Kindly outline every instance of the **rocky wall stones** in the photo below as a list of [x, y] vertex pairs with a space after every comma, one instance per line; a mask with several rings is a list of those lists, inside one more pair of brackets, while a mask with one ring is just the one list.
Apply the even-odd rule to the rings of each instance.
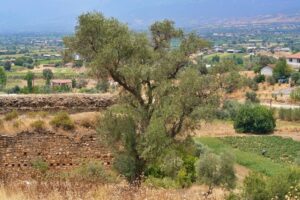
[[91, 94], [52, 94], [50, 95], [0, 95], [0, 113], [5, 113], [9, 112], [13, 110], [22, 111], [54, 111], [59, 110], [82, 111], [97, 111], [103, 109], [112, 105], [116, 101], [111, 95]]
[[40, 159], [47, 163], [51, 171], [52, 170], [68, 170], [79, 166], [90, 160], [99, 160], [106, 166], [110, 166], [112, 161], [112, 156], [106, 148], [100, 144], [95, 134], [82, 136], [79, 140], [68, 136], [60, 135], [47, 131], [43, 131], [39, 132], [22, 132], [15, 136], [0, 136], [0, 178], [11, 177], [15, 178], [28, 177], [32, 174], [33, 170], [32, 164], [35, 160]]

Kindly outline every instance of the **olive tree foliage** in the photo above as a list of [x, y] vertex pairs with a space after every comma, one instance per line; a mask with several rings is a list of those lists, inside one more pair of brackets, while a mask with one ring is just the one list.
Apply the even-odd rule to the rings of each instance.
[[[110, 77], [121, 86], [118, 103], [108, 109], [99, 121], [98, 131], [100, 136], [107, 141], [115, 154], [115, 167], [131, 181], [138, 180], [148, 165], [155, 162], [168, 151], [173, 148], [185, 138], [196, 125], [198, 120], [208, 118], [211, 110], [218, 106], [218, 97], [215, 91], [216, 87], [213, 75], [200, 75], [198, 71], [190, 61], [189, 56], [197, 51], [209, 47], [208, 43], [193, 33], [184, 35], [182, 30], [175, 28], [174, 23], [170, 21], [157, 22], [151, 26], [151, 41], [146, 34], [133, 32], [125, 25], [113, 18], [106, 18], [100, 13], [88, 13], [80, 16], [74, 36], [65, 38], [65, 43], [67, 47], [80, 55], [90, 67], [96, 68], [103, 80]], [[181, 44], [179, 48], [170, 48], [171, 38], [180, 38]]]
[[199, 160], [196, 164], [196, 168], [197, 178], [199, 182], [203, 183], [208, 185], [209, 187], [208, 195], [212, 193], [213, 188], [217, 186], [221, 186], [227, 189], [231, 189], [235, 187], [236, 179], [234, 168], [235, 159], [231, 153], [227, 152], [224, 153], [220, 156], [210, 152], [206, 152], [205, 154], [201, 156]]
[[3, 67], [0, 67], [0, 88], [1, 90], [5, 88], [7, 80], [7, 76], [5, 71]]
[[46, 81], [46, 85], [50, 85], [51, 78], [52, 80], [54, 76], [54, 75], [51, 69], [44, 69], [43, 72], [43, 76]]

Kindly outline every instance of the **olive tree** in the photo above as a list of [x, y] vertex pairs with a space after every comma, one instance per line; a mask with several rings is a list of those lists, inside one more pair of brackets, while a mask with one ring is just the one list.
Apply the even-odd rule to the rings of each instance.
[[6, 85], [7, 80], [7, 76], [5, 71], [3, 67], [0, 67], [0, 89], [4, 89]]
[[51, 78], [52, 80], [54, 76], [54, 75], [51, 69], [44, 69], [43, 72], [43, 76], [46, 81], [46, 85], [50, 85]]
[[[97, 70], [102, 79], [112, 78], [120, 87], [117, 104], [107, 109], [99, 121], [98, 133], [108, 143], [115, 155], [115, 168], [130, 181], [139, 180], [148, 165], [155, 162], [168, 151], [174, 148], [186, 138], [197, 125], [198, 120], [210, 118], [210, 114], [218, 104], [218, 99], [214, 75], [201, 75], [198, 70], [190, 61], [190, 55], [210, 45], [194, 33], [184, 34], [182, 30], [176, 28], [173, 22], [167, 20], [156, 23], [150, 27], [151, 37], [144, 33], [137, 33], [132, 31], [124, 24], [113, 18], [105, 18], [101, 13], [88, 13], [80, 16], [74, 36], [65, 38], [65, 45], [75, 53], [79, 54], [87, 64], [87, 66]], [[178, 48], [171, 48], [171, 42], [173, 38], [180, 39], [181, 43]]]

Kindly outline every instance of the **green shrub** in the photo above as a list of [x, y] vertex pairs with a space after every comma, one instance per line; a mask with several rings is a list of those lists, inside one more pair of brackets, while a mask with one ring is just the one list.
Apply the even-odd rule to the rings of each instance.
[[235, 187], [236, 179], [235, 173], [234, 170], [234, 160], [233, 156], [229, 153], [223, 153], [223, 155], [219, 156], [210, 152], [207, 152], [202, 156], [196, 164], [196, 168], [197, 178], [201, 183], [208, 184], [211, 191], [215, 186], [221, 186], [228, 189], [231, 189]]
[[239, 102], [232, 100], [228, 100], [226, 101], [225, 101], [221, 110], [217, 113], [217, 117], [220, 119], [227, 119], [234, 120], [241, 105]]
[[41, 120], [39, 120], [32, 122], [30, 125], [33, 129], [39, 131], [39, 130], [43, 130], [45, 127], [45, 122]]
[[275, 85], [276, 81], [273, 77], [267, 77], [266, 82], [267, 80], [267, 84], [268, 83], [271, 85]]
[[300, 121], [300, 109], [286, 109], [282, 108], [278, 110], [278, 117], [280, 120], [289, 121]]
[[237, 115], [234, 121], [234, 127], [237, 132], [246, 133], [254, 133], [261, 134], [272, 133], [274, 130], [276, 126], [275, 120], [273, 116], [273, 112], [265, 107], [263, 106], [257, 105], [247, 104], [242, 106]]
[[19, 115], [17, 111], [15, 110], [11, 111], [13, 112], [7, 113], [4, 117], [4, 118], [6, 121], [10, 121], [19, 117]]
[[260, 83], [265, 82], [265, 76], [260, 74], [258, 76], [257, 74], [254, 78], [254, 80], [256, 83]]
[[246, 95], [246, 101], [252, 103], [258, 103], [261, 101], [257, 98], [257, 94], [254, 92], [247, 92]]
[[291, 99], [293, 99], [295, 101], [300, 101], [300, 88], [298, 88], [293, 91], [292, 92], [290, 95]]
[[135, 178], [135, 172], [136, 168], [135, 162], [135, 158], [132, 157], [132, 156], [125, 154], [121, 154], [116, 157], [114, 161], [114, 167], [120, 174], [124, 175], [127, 180], [129, 181], [133, 181]]
[[50, 124], [55, 127], [59, 128], [63, 128], [65, 130], [71, 130], [75, 128], [74, 122], [71, 119], [68, 113], [66, 112], [61, 112], [57, 113], [51, 121]]
[[247, 177], [245, 178], [244, 183], [244, 197], [250, 200], [265, 200], [270, 199], [270, 196], [267, 190], [267, 187], [265, 178], [260, 174], [256, 173], [252, 173]]
[[32, 161], [31, 163], [33, 168], [44, 174], [45, 173], [48, 171], [49, 167], [47, 163], [40, 158], [37, 159]]
[[288, 170], [283, 173], [277, 174], [276, 176], [270, 177], [263, 177], [261, 174], [255, 173], [250, 174], [249, 176], [245, 178], [244, 183], [244, 195], [247, 199], [252, 200], [275, 199], [288, 199], [287, 196], [292, 194], [291, 193], [291, 189], [296, 188], [300, 183], [300, 173], [299, 169], [297, 170]]
[[99, 82], [96, 87], [97, 87], [98, 90], [102, 92], [107, 92], [109, 88], [109, 84], [108, 81], [102, 80], [104, 81]]
[[77, 169], [75, 170], [75, 174], [72, 174], [77, 178], [78, 178], [82, 180], [87, 180], [92, 181], [103, 182], [103, 183], [107, 182], [111, 180], [109, 176], [105, 170], [101, 162], [88, 162]]

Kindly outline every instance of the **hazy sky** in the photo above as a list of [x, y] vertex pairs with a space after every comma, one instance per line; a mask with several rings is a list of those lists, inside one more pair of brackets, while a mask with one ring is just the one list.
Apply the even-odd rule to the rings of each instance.
[[155, 20], [166, 18], [173, 19], [181, 26], [190, 26], [200, 24], [206, 21], [234, 17], [242, 17], [253, 16], [262, 14], [287, 13], [292, 13], [300, 11], [300, 0], [0, 0], [0, 32], [46, 31], [51, 32], [73, 31], [77, 16], [84, 12], [91, 11], [101, 11], [107, 16], [112, 16], [117, 18], [135, 28], [143, 28]]

